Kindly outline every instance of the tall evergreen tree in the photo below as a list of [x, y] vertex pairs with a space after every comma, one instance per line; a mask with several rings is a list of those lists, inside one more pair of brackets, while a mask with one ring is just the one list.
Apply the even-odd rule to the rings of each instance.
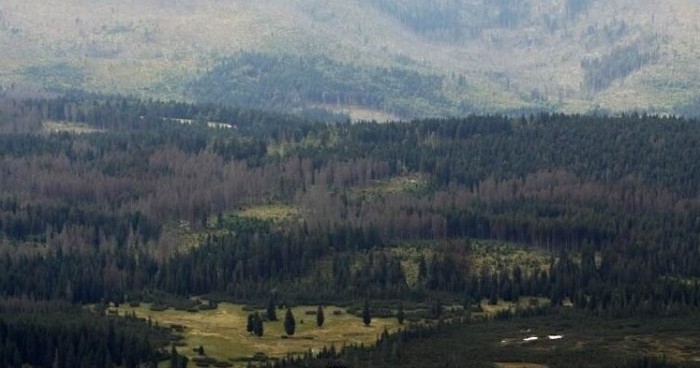
[[256, 311], [254, 319], [255, 322], [254, 325], [254, 332], [256, 336], [261, 337], [263, 336], [264, 332], [263, 321], [260, 315]]
[[294, 335], [295, 331], [296, 324], [294, 316], [293, 316], [291, 308], [287, 308], [287, 310], [285, 316], [284, 325], [285, 331], [288, 336], [290, 336]]
[[179, 368], [180, 365], [179, 360], [179, 355], [176, 349], [175, 345], [172, 345], [170, 355], [170, 368]]
[[270, 321], [277, 321], [276, 311], [276, 307], [275, 302], [273, 298], [269, 298], [266, 309], [267, 319]]
[[371, 323], [371, 315], [369, 303], [368, 299], [365, 299], [363, 310], [362, 314], [363, 322], [368, 327]]
[[249, 334], [253, 334], [255, 330], [257, 322], [255, 319], [255, 314], [252, 314], [252, 313], [248, 315], [247, 321], [247, 325], [246, 329]]
[[317, 325], [318, 327], [322, 327], [325, 321], [324, 311], [322, 306], [320, 304], [317, 309], [316, 319]]

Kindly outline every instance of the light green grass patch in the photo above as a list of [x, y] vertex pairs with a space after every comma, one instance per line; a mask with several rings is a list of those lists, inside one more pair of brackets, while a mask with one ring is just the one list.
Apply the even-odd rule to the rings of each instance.
[[42, 131], [46, 133], [55, 133], [64, 132], [76, 134], [85, 134], [103, 132], [104, 130], [95, 128], [83, 123], [67, 121], [58, 121], [48, 120], [43, 122], [42, 127]]
[[373, 181], [368, 184], [355, 187], [350, 190], [350, 194], [357, 198], [370, 198], [381, 195], [406, 193], [418, 191], [425, 188], [427, 184], [427, 179], [423, 176], [419, 174], [412, 174], [408, 175]]
[[[370, 326], [364, 326], [361, 319], [346, 313], [340, 308], [329, 306], [324, 308], [325, 322], [322, 328], [316, 327], [316, 316], [306, 315], [306, 311], [316, 311], [316, 306], [297, 307], [292, 310], [296, 320], [296, 332], [291, 338], [281, 338], [285, 335], [283, 325], [284, 310], [277, 310], [279, 321], [273, 322], [265, 322], [263, 337], [250, 336], [246, 331], [248, 312], [243, 311], [242, 305], [220, 303], [217, 310], [193, 312], [170, 310], [159, 312], [150, 310], [148, 305], [133, 307], [126, 306], [118, 308], [119, 314], [135, 312], [139, 317], [150, 318], [162, 326], [169, 326], [175, 324], [185, 326], [184, 341], [187, 345], [178, 348], [179, 353], [191, 357], [196, 356], [192, 349], [203, 346], [207, 355], [218, 360], [248, 357], [260, 352], [272, 357], [283, 357], [288, 354], [303, 353], [310, 350], [315, 351], [333, 345], [338, 348], [345, 344], [362, 343], [366, 345], [374, 343], [379, 335], [386, 329], [390, 332], [398, 331], [398, 323], [395, 318], [382, 319], [374, 317]], [[342, 310], [342, 315], [333, 315], [334, 310]]]
[[388, 250], [391, 255], [399, 258], [409, 286], [415, 286], [418, 281], [418, 270], [421, 257], [425, 258], [428, 263], [434, 255], [451, 255], [459, 262], [465, 262], [465, 271], [478, 274], [484, 267], [491, 272], [502, 270], [512, 271], [518, 265], [523, 272], [529, 273], [548, 269], [552, 255], [546, 251], [540, 248], [520, 244], [486, 240], [463, 240], [437, 241], [417, 241], [399, 245]]
[[299, 215], [298, 209], [290, 205], [282, 204], [267, 204], [265, 205], [260, 205], [248, 207], [238, 212], [237, 214], [242, 217], [246, 217], [277, 222], [295, 217]]
[[400, 117], [390, 112], [368, 108], [363, 106], [357, 105], [327, 104], [318, 104], [317, 107], [329, 110], [338, 113], [343, 113], [348, 114], [352, 122], [370, 121], [383, 122], [398, 121], [402, 119]]
[[471, 257], [473, 270], [480, 270], [484, 267], [492, 271], [504, 269], [511, 270], [518, 265], [524, 272], [533, 271], [546, 270], [553, 255], [540, 248], [513, 243], [485, 240], [471, 241]]

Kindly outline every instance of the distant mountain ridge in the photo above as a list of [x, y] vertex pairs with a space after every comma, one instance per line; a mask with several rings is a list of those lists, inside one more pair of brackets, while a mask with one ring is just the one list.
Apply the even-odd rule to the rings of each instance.
[[[543, 109], [569, 112], [642, 110], [659, 113], [682, 111], [700, 97], [700, 3], [693, 0], [359, 0], [338, 1], [304, 0], [125, 0], [5, 0], [0, 8], [0, 80], [6, 88], [14, 84], [123, 93], [158, 98], [216, 102], [281, 110], [326, 108], [337, 111], [372, 110], [379, 116], [402, 118], [480, 112], [527, 111]], [[262, 59], [283, 61], [268, 69], [274, 74], [250, 75], [249, 64], [232, 62], [254, 54]], [[272, 82], [276, 84], [262, 92], [259, 84]]]

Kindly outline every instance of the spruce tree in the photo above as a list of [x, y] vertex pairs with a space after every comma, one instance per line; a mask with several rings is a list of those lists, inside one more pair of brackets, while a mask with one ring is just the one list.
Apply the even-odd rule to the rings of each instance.
[[269, 321], [277, 321], [276, 312], [276, 307], [275, 302], [273, 298], [270, 298], [268, 301], [266, 311], [267, 317]]
[[363, 323], [368, 327], [371, 323], [371, 315], [370, 311], [369, 302], [367, 299], [365, 299], [362, 316], [363, 320]]
[[285, 331], [288, 336], [290, 336], [294, 335], [296, 323], [294, 317], [292, 313], [291, 308], [287, 308], [287, 311], [285, 316], [284, 325]]
[[260, 316], [257, 311], [254, 316], [254, 322], [255, 320], [254, 327], [254, 331], [255, 335], [259, 337], [263, 336], [264, 330], [263, 326], [263, 322], [261, 316]]
[[175, 345], [172, 345], [170, 355], [170, 368], [178, 368], [179, 366], [179, 356], [176, 349]]
[[317, 310], [316, 319], [317, 325], [318, 327], [322, 327], [325, 321], [324, 311], [322, 306], [320, 305], [319, 305]]
[[255, 316], [254, 314], [249, 314], [248, 317], [247, 321], [247, 325], [246, 329], [249, 334], [250, 334], [254, 333], [256, 325]]

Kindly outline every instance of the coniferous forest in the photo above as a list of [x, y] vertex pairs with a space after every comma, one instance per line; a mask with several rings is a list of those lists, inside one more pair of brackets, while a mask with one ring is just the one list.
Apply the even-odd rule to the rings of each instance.
[[[404, 122], [327, 123], [287, 115], [224, 107], [75, 93], [62, 96], [0, 99], [0, 367], [122, 367], [185, 366], [189, 363], [174, 350], [172, 330], [136, 316], [110, 315], [108, 306], [146, 302], [165, 307], [193, 308], [192, 297], [218, 302], [266, 305], [273, 296], [288, 305], [321, 305], [355, 305], [362, 318], [400, 311], [401, 332], [381, 335], [374, 346], [332, 346], [318, 354], [295, 355], [266, 365], [287, 366], [418, 367], [491, 366], [498, 361], [529, 361], [555, 366], [664, 367], [698, 365], [691, 342], [700, 340], [700, 182], [700, 124], [694, 120], [644, 115], [592, 116], [552, 114], [474, 116]], [[640, 331], [663, 334], [681, 330], [687, 343], [677, 356], [646, 353], [654, 349], [610, 352], [597, 345], [564, 351], [533, 350], [521, 345], [495, 351], [479, 348], [485, 336], [493, 337], [507, 326], [538, 325], [579, 330], [581, 338], [609, 333], [623, 340]], [[511, 244], [544, 255], [538, 264], [502, 265], [488, 262], [488, 244]], [[525, 299], [546, 299], [546, 304], [503, 311], [491, 316], [481, 315], [481, 299], [494, 304]], [[282, 208], [284, 216], [249, 216], [249, 209]], [[275, 318], [286, 319], [283, 309]]]

